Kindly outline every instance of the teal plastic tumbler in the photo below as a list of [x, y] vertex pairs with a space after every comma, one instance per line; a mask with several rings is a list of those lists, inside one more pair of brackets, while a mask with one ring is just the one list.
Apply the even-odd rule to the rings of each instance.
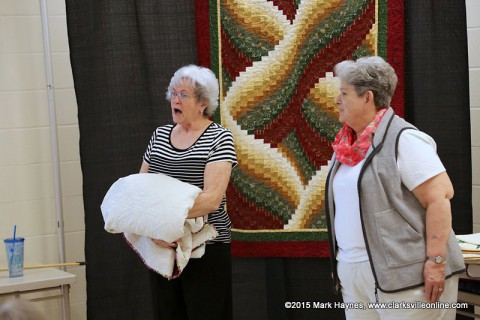
[[4, 239], [5, 246], [6, 250], [9, 275], [11, 278], [23, 276], [24, 264], [24, 237], [17, 237], [15, 238], [10, 238]]

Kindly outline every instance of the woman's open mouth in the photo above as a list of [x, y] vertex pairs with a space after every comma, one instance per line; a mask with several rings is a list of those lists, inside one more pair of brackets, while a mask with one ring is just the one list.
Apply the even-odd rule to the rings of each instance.
[[179, 115], [183, 113], [183, 111], [177, 108], [174, 108], [174, 113], [177, 115]]

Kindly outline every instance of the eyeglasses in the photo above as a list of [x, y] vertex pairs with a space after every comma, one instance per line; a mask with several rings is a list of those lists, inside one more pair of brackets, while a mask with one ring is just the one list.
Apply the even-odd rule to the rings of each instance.
[[191, 96], [184, 92], [182, 92], [178, 93], [174, 92], [171, 91], [170, 93], [171, 99], [176, 97], [180, 100], [182, 101], [187, 99]]

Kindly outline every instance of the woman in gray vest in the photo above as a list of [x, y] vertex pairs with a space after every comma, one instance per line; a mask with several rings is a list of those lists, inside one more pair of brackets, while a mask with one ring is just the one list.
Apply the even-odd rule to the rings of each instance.
[[335, 74], [340, 80], [340, 91], [335, 101], [338, 106], [339, 120], [344, 125], [337, 135], [333, 144], [334, 154], [327, 182], [327, 219], [329, 230], [333, 271], [336, 288], [342, 292], [347, 319], [455, 319], [454, 304], [457, 300], [458, 276], [464, 269], [463, 257], [451, 227], [451, 215], [450, 202], [454, 192], [451, 182], [436, 152], [436, 145], [432, 138], [395, 114], [389, 104], [397, 83], [397, 77], [393, 68], [380, 57], [366, 57], [353, 61], [343, 61], [335, 66]]

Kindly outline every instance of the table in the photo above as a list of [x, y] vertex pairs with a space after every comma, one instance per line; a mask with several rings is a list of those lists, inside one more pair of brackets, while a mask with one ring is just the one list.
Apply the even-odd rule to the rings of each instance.
[[[457, 309], [457, 313], [466, 316], [477, 319], [480, 319], [480, 314], [476, 313], [475, 307], [480, 307], [480, 295], [477, 293], [478, 289], [474, 292], [464, 291], [459, 288], [458, 295], [458, 302], [465, 302], [474, 307], [474, 312], [469, 312], [458, 310]], [[463, 279], [471, 281], [480, 281], [480, 261], [465, 261], [467, 270], [464, 273], [460, 275], [460, 280]], [[474, 285], [477, 287], [477, 284]]]
[[59, 295], [48, 296], [29, 300], [34, 301], [62, 298], [62, 315], [64, 320], [70, 320], [70, 313], [69, 290], [71, 284], [75, 282], [76, 276], [55, 268], [39, 268], [37, 269], [28, 269], [24, 270], [24, 277], [9, 278], [8, 271], [0, 271], [0, 296], [14, 295], [17, 299], [22, 294], [60, 289], [61, 294]]

